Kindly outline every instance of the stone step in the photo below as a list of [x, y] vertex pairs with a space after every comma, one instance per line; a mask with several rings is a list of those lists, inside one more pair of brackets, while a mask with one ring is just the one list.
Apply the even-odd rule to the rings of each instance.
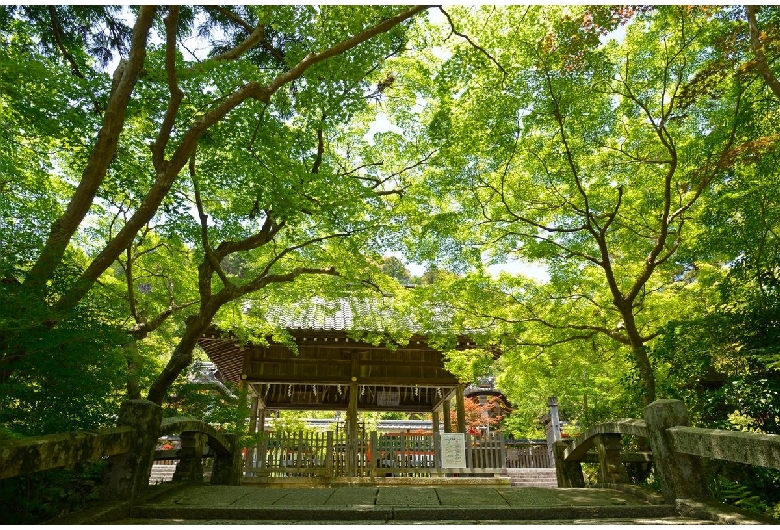
[[150, 486], [164, 482], [170, 482], [173, 478], [177, 464], [154, 464], [152, 467], [149, 482]]
[[[597, 523], [601, 520], [620, 520], [628, 523], [636, 519], [648, 519], [655, 522], [667, 518], [679, 519], [674, 506], [665, 505], [617, 506], [568, 506], [546, 507], [476, 506], [298, 506], [273, 507], [265, 506], [254, 507], [200, 506], [147, 506], [134, 507], [130, 516], [133, 520], [177, 521], [181, 524], [190, 524], [194, 521], [210, 521], [214, 524], [230, 521], [259, 521], [263, 520], [285, 522], [361, 521], [407, 523], [417, 522], [460, 521], [580, 521], [587, 524]], [[118, 521], [124, 524], [129, 521]]]
[[505, 475], [510, 479], [513, 487], [529, 487], [552, 488], [557, 488], [557, 480], [556, 473], [554, 468], [508, 468]]
[[515, 475], [519, 474], [521, 475], [530, 474], [555, 475], [555, 468], [507, 468], [505, 472], [509, 475]]
[[[614, 525], [618, 526], [637, 525], [672, 525], [676, 526], [687, 525], [709, 525], [722, 524], [713, 521], [673, 516], [665, 517], [586, 519], [523, 520], [494, 520], [488, 519], [460, 520], [446, 519], [426, 520], [423, 524], [434, 525], [493, 525], [518, 524], [549, 525]], [[275, 519], [227, 520], [199, 519], [189, 520], [147, 519], [130, 518], [102, 524], [119, 525], [216, 525], [246, 525], [250, 524], [255, 526], [274, 525], [339, 525], [344, 524], [365, 526], [378, 524], [393, 525], [408, 525], [413, 524], [417, 521], [383, 519], [372, 519], [364, 520], [358, 519], [314, 520], [286, 520], [282, 522]]]

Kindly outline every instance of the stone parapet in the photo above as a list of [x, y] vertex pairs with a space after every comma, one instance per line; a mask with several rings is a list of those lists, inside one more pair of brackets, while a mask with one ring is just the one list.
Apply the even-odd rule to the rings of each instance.
[[126, 426], [106, 429], [39, 436], [0, 442], [0, 480], [29, 473], [73, 465], [80, 462], [99, 461], [104, 457], [128, 452], [135, 435], [134, 429]]

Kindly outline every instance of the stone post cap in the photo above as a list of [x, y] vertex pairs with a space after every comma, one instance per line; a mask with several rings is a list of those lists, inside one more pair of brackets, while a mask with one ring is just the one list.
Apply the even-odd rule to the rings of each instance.
[[684, 404], [682, 400], [676, 399], [657, 399], [645, 407], [648, 408], [652, 407], [656, 408], [660, 406], [668, 406], [673, 405], [679, 403]]
[[683, 401], [675, 399], [659, 399], [646, 406], [643, 411], [643, 415], [646, 421], [667, 427], [674, 426], [688, 426], [690, 423], [687, 409]]

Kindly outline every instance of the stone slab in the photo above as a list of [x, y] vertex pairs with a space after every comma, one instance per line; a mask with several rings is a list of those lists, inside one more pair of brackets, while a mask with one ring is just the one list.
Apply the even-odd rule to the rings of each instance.
[[442, 506], [510, 506], [501, 494], [499, 490], [491, 488], [457, 488], [444, 491], [436, 489]]
[[288, 493], [288, 490], [278, 489], [251, 488], [248, 494], [236, 500], [236, 502], [232, 506], [244, 508], [257, 508], [272, 505], [278, 501], [285, 498]]
[[377, 504], [378, 488], [362, 487], [349, 488], [344, 487], [332, 489], [332, 494], [327, 501], [327, 505], [332, 506], [372, 506]]
[[603, 506], [626, 505], [639, 505], [648, 504], [643, 500], [635, 497], [628, 493], [613, 490], [601, 489], [559, 488], [555, 489], [527, 487], [499, 490], [502, 496], [510, 506]]
[[155, 501], [155, 504], [187, 506], [231, 506], [251, 492], [250, 488], [245, 488], [238, 486], [194, 486], [183, 489], [168, 497]]
[[313, 489], [298, 488], [294, 489], [289, 489], [285, 490], [285, 496], [274, 502], [274, 506], [287, 506], [294, 507], [301, 506], [305, 507], [310, 506], [321, 506], [327, 504], [328, 499], [334, 494], [334, 490], [321, 488]]
[[376, 505], [411, 506], [432, 505], [439, 506], [440, 502], [436, 488], [428, 487], [408, 487], [383, 487], [378, 490]]

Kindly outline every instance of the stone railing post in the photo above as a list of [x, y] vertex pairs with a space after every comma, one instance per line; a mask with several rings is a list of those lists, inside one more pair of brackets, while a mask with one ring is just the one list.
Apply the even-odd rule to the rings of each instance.
[[103, 498], [109, 500], [129, 500], [132, 504], [142, 501], [147, 488], [155, 451], [159, 428], [162, 418], [162, 408], [151, 401], [143, 400], [130, 400], [121, 403], [117, 425], [131, 427], [136, 431], [130, 450], [126, 453], [110, 457], [108, 461], [102, 494]]
[[173, 476], [173, 481], [180, 481], [203, 482], [203, 451], [209, 437], [204, 433], [189, 431], [181, 433], [181, 447], [180, 458]]
[[676, 452], [666, 429], [677, 426], [690, 426], [688, 414], [683, 401], [663, 399], [653, 402], [644, 409], [644, 418], [646, 422], [656, 471], [660, 480], [665, 501], [671, 504], [677, 499], [708, 497], [708, 493], [700, 460], [697, 457]]
[[595, 442], [599, 460], [599, 482], [608, 483], [629, 483], [630, 481], [624, 465], [621, 461], [622, 437], [620, 434], [600, 434], [595, 437]]
[[238, 445], [238, 438], [236, 434], [230, 433], [223, 435], [229, 444], [230, 454], [216, 454], [210, 483], [216, 485], [239, 485], [241, 480], [243, 469], [243, 461], [241, 449]]
[[557, 441], [553, 443], [554, 459], [558, 487], [563, 488], [584, 488], [585, 484], [580, 461], [570, 462], [564, 461], [564, 453], [568, 446], [568, 443], [564, 441]]

